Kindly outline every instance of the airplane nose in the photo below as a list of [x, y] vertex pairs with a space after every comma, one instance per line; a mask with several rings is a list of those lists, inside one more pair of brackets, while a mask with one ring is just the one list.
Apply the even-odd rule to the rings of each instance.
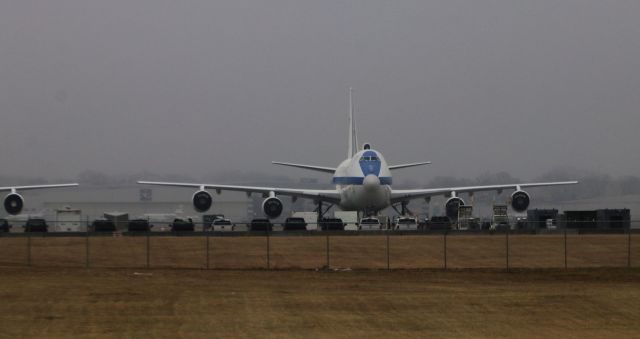
[[366, 189], [374, 189], [380, 185], [380, 181], [378, 177], [376, 175], [370, 174], [366, 176], [365, 177], [363, 181], [363, 185], [365, 188]]

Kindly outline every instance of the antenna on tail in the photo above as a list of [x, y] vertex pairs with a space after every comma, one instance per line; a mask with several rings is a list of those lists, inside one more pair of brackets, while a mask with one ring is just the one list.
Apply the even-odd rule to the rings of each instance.
[[355, 119], [354, 114], [354, 106], [352, 96], [353, 88], [349, 87], [349, 129], [348, 152], [348, 158], [352, 158], [355, 153], [357, 153], [358, 147], [357, 131]]

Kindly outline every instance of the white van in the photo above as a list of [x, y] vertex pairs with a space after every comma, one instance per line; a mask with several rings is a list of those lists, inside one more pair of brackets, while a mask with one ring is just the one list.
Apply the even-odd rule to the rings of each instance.
[[407, 231], [414, 231], [418, 229], [418, 227], [417, 218], [413, 217], [399, 217], [396, 221], [394, 225], [394, 230]]
[[383, 229], [382, 224], [379, 220], [378, 218], [372, 217], [365, 217], [360, 220], [359, 229], [363, 231], [376, 231], [381, 230]]
[[231, 223], [230, 219], [222, 218], [216, 218], [212, 223], [211, 230], [215, 232], [222, 232], [233, 231], [235, 226]]

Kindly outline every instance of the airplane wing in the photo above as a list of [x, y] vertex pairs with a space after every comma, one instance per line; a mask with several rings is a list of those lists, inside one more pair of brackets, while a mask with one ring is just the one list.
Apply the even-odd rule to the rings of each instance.
[[4, 187], [0, 187], [0, 191], [21, 190], [43, 189], [48, 188], [72, 187], [75, 187], [79, 185], [76, 183], [69, 183], [67, 184], [56, 184], [40, 185], [18, 186]]
[[460, 193], [468, 193], [486, 191], [501, 191], [507, 189], [513, 189], [518, 190], [523, 188], [542, 187], [577, 184], [579, 181], [568, 181], [564, 182], [531, 183], [514, 184], [478, 186], [456, 187], [425, 189], [394, 190], [392, 190], [391, 203], [393, 204], [408, 200], [420, 198], [426, 198], [434, 196], [450, 194], [451, 192]]
[[269, 194], [271, 191], [278, 195], [315, 199], [333, 203], [339, 203], [340, 199], [340, 194], [336, 189], [328, 190], [304, 189], [281, 188], [273, 187], [243, 186], [210, 184], [184, 183], [157, 182], [143, 181], [138, 181], [138, 184], [151, 185], [182, 187], [186, 187], [202, 189], [212, 189], [218, 191], [236, 191], [248, 193], [248, 194], [252, 193]]
[[430, 160], [425, 162], [409, 163], [405, 164], [401, 164], [388, 166], [389, 170], [392, 170], [404, 168], [419, 166], [431, 164]]
[[316, 171], [320, 172], [331, 173], [331, 174], [335, 173], [336, 169], [336, 168], [327, 167], [321, 166], [308, 165], [292, 163], [288, 163], [282, 162], [272, 161], [272, 164], [299, 168]]

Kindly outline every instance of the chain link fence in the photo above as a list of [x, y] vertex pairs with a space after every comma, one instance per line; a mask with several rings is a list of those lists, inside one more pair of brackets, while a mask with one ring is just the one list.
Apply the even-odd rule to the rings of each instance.
[[[640, 267], [640, 221], [630, 221], [631, 227], [623, 229], [578, 229], [548, 230], [535, 234], [506, 229], [501, 231], [463, 231], [441, 230], [397, 231], [390, 230], [372, 231], [263, 231], [222, 232], [204, 231], [180, 232], [48, 232], [0, 233], [0, 266], [80, 267], [132, 268], [237, 269], [363, 269], [367, 270], [404, 269], [455, 269], [478, 268], [507, 269], [614, 267]], [[248, 229], [249, 225], [239, 225]]]

